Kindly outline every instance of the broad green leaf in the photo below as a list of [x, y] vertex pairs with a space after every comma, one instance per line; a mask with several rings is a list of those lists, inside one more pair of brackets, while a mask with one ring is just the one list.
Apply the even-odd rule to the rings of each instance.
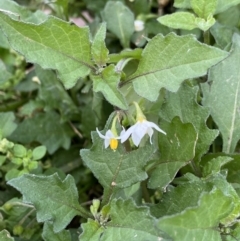
[[229, 162], [233, 160], [233, 158], [226, 156], [219, 156], [216, 158], [214, 158], [208, 162], [206, 163], [208, 164], [204, 165], [202, 174], [203, 174], [204, 178], [205, 177], [209, 175], [213, 175], [215, 173], [219, 173], [221, 169], [222, 166]]
[[3, 241], [14, 241], [14, 237], [13, 239], [10, 234], [7, 230], [3, 229], [5, 230], [0, 231], [0, 240]]
[[[225, 11], [231, 7], [234, 6], [238, 5], [240, 2], [240, 0], [227, 0], [229, 1], [223, 0], [218, 0], [217, 2], [217, 6], [214, 14], [216, 14]], [[187, 9], [191, 8], [191, 3], [193, 0], [175, 0], [174, 3], [174, 7], [178, 8], [182, 8]], [[199, 2], [201, 2], [204, 0], [199, 0]], [[213, 2], [210, 0], [206, 2]], [[205, 0], [203, 1], [205, 2], [207, 1]], [[196, 1], [198, 0], [195, 0]]]
[[210, 69], [208, 82], [202, 85], [204, 94], [203, 105], [209, 108], [212, 117], [214, 121], [217, 125], [222, 135], [223, 141], [223, 152], [229, 153], [233, 153], [240, 138], [240, 117], [239, 113], [240, 105], [240, 72], [238, 67], [240, 64], [239, 58], [240, 54], [240, 35], [235, 34], [233, 38], [233, 45], [232, 50], [229, 57], [217, 65]]
[[45, 222], [44, 224], [42, 236], [44, 240], [45, 241], [72, 241], [70, 232], [66, 230], [63, 230], [57, 233], [56, 234], [53, 230], [53, 226], [51, 222]]
[[205, 32], [206, 31], [215, 24], [215, 20], [212, 16], [211, 14], [207, 19], [208, 20], [206, 20], [202, 18], [196, 18], [196, 21], [195, 22], [198, 28]]
[[10, 138], [12, 141], [21, 143], [26, 144], [36, 141], [46, 146], [49, 153], [51, 154], [55, 152], [58, 148], [62, 147], [68, 150], [70, 143], [72, 132], [70, 128], [66, 123], [62, 124], [59, 121], [60, 117], [57, 113], [52, 111], [52, 112], [43, 113], [39, 113], [35, 115], [31, 118], [26, 119], [18, 125], [17, 129], [13, 132]]
[[200, 157], [207, 152], [210, 146], [218, 134], [218, 130], [211, 130], [206, 126], [206, 121], [209, 116], [209, 109], [205, 107], [200, 106], [196, 101], [198, 92], [198, 87], [194, 87], [192, 88], [184, 84], [177, 93], [169, 93], [166, 103], [162, 107], [160, 111], [160, 117], [170, 122], [175, 116], [179, 116], [183, 123], [192, 123], [195, 129], [198, 134], [198, 136], [195, 153], [195, 160], [199, 161]]
[[219, 0], [191, 0], [191, 5], [195, 13], [200, 17], [205, 19], [206, 20], [208, 19], [209, 15], [213, 15], [215, 12], [218, 1]]
[[23, 201], [27, 203], [32, 203], [35, 207], [37, 211], [37, 218], [38, 222], [44, 222], [50, 220], [53, 222], [53, 231], [58, 232], [65, 228], [69, 224], [73, 217], [79, 214], [80, 207], [78, 201], [78, 192], [73, 177], [69, 175], [62, 181], [56, 173], [50, 176], [39, 176], [27, 174], [18, 178], [10, 180], [8, 184], [14, 187], [23, 194]]
[[191, 30], [197, 28], [197, 26], [195, 22], [196, 20], [196, 18], [194, 14], [187, 12], [176, 12], [174, 13], [162, 16], [157, 19], [160, 23], [171, 28], [178, 29], [182, 29]]
[[78, 113], [78, 110], [75, 104], [56, 76], [56, 75], [53, 71], [49, 70], [45, 70], [43, 69], [39, 66], [35, 66], [36, 73], [38, 78], [39, 78], [41, 84], [39, 88], [39, 97], [43, 102], [47, 106], [44, 108], [52, 109], [56, 109], [60, 111], [63, 119], [65, 120], [69, 120], [72, 115]]
[[204, 75], [211, 66], [217, 63], [228, 55], [228, 53], [219, 49], [198, 42], [192, 35], [178, 36], [174, 33], [170, 33], [165, 37], [159, 34], [149, 41], [142, 54], [142, 58], [140, 61], [137, 71], [126, 80], [129, 81], [133, 81], [133, 85], [136, 92], [141, 96], [151, 101], [156, 101], [158, 97], [160, 88], [165, 88], [170, 91], [176, 92], [184, 80], [189, 78], [193, 78]]
[[108, 54], [109, 52], [105, 45], [106, 31], [106, 23], [102, 23], [104, 24], [101, 24], [94, 38], [91, 51], [94, 62], [99, 66], [105, 66], [107, 61], [108, 61]]
[[0, 11], [0, 25], [2, 30], [7, 37], [13, 49], [24, 55], [28, 61], [39, 64], [41, 67], [51, 69], [57, 70], [58, 76], [62, 81], [67, 89], [74, 86], [79, 78], [84, 77], [89, 74], [91, 69], [94, 69], [91, 60], [91, 55], [89, 35], [89, 31], [87, 27], [83, 28], [78, 27], [51, 16], [44, 22], [38, 25], [17, 21], [12, 19], [3, 12]]
[[240, 214], [240, 202], [239, 197], [236, 191], [233, 187], [228, 181], [227, 183], [226, 177], [219, 173], [216, 174], [211, 176], [206, 180], [209, 182], [210, 182], [215, 185], [218, 189], [222, 191], [226, 197], [231, 197], [231, 198], [233, 205], [231, 212], [226, 216], [222, 219], [221, 218], [221, 223], [226, 226], [230, 226], [234, 224], [239, 216]]
[[106, 22], [107, 24], [107, 28], [119, 38], [121, 43], [124, 48], [129, 47], [130, 41], [130, 39], [134, 31], [134, 15], [129, 8], [125, 6], [122, 2], [118, 1], [114, 2], [115, 1], [108, 1], [102, 13], [103, 18]]
[[148, 183], [148, 188], [160, 188], [161, 190], [165, 190], [167, 185], [173, 180], [176, 174], [182, 166], [186, 165], [190, 161], [194, 158], [195, 154], [195, 150], [197, 139], [197, 134], [192, 124], [183, 124], [179, 118], [180, 117], [175, 117], [171, 123], [165, 122], [161, 122], [161, 127], [168, 135], [162, 135], [159, 139], [159, 147], [161, 155], [160, 157], [160, 161], [155, 164]]
[[106, 99], [108, 101], [113, 105], [125, 110], [129, 109], [125, 99], [122, 94], [118, 88], [118, 84], [120, 80], [121, 74], [117, 72], [116, 73], [115, 66], [113, 65], [109, 65], [98, 75], [92, 75], [91, 77], [93, 81], [93, 90], [96, 92], [102, 92], [102, 93]]
[[[156, 228], [155, 222], [156, 222], [155, 218], [151, 216], [147, 207], [139, 207], [131, 200], [125, 200], [118, 199], [120, 200], [112, 200], [111, 205], [110, 213], [111, 221], [105, 224], [106, 229], [101, 229], [101, 241], [120, 240], [124, 240], [128, 241], [133, 240], [143, 241], [147, 240], [156, 241], [166, 241], [171, 239], [165, 238], [166, 234], [165, 236], [160, 230]], [[100, 240], [98, 239], [92, 239], [95, 240]]]
[[[153, 153], [155, 147], [147, 145], [144, 147], [130, 152], [126, 152], [122, 144], [119, 143], [118, 150], [114, 151], [109, 148], [105, 149], [104, 146], [104, 140], [100, 138], [96, 132], [92, 132], [93, 146], [89, 149], [82, 149], [80, 153], [84, 163], [93, 173], [105, 190], [105, 198], [109, 198], [109, 196], [113, 191], [113, 189], [118, 190], [116, 189], [128, 187], [134, 184], [147, 178], [147, 174], [144, 169], [144, 167], [151, 157]], [[105, 131], [108, 129], [106, 126]]]
[[225, 217], [232, 209], [232, 203], [231, 198], [224, 195], [221, 191], [217, 189], [213, 189], [210, 193], [203, 194], [201, 198], [197, 207], [188, 208], [184, 211], [178, 214], [164, 217], [160, 219], [159, 218], [158, 227], [169, 235], [175, 241], [187, 241], [191, 240], [200, 241], [204, 240], [213, 241], [221, 241], [220, 233], [217, 228], [221, 219]]
[[0, 113], [0, 139], [3, 138], [10, 136], [14, 131], [17, 127], [16, 123], [14, 122], [15, 118], [13, 112], [6, 112], [4, 113]]
[[98, 222], [91, 219], [88, 219], [88, 222], [86, 223], [81, 224], [81, 227], [83, 230], [82, 234], [79, 237], [79, 241], [99, 241], [99, 239], [104, 230], [104, 227], [99, 224]]
[[202, 194], [207, 191], [210, 192], [212, 188], [211, 186], [207, 187], [207, 186], [204, 182], [199, 179], [199, 180], [193, 182], [185, 183], [176, 187], [169, 187], [160, 200], [161, 201], [157, 204], [153, 205], [150, 206], [151, 214], [155, 216], [157, 218], [174, 215], [175, 214], [183, 212], [185, 209], [198, 206], [198, 202]]

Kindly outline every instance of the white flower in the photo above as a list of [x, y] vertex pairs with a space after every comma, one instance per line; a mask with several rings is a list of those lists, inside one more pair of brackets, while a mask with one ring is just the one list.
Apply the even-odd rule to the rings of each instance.
[[121, 143], [125, 142], [130, 136], [131, 135], [133, 143], [137, 146], [139, 145], [141, 141], [145, 134], [148, 134], [150, 138], [150, 142], [152, 145], [152, 141], [151, 138], [153, 134], [153, 128], [162, 133], [166, 135], [166, 133], [162, 130], [154, 123], [146, 120], [147, 119], [143, 119], [138, 121], [137, 122], [137, 123], [132, 126], [125, 132], [120, 135], [121, 139]]
[[143, 30], [144, 28], [144, 22], [141, 20], [135, 20], [134, 23], [134, 27], [135, 31], [137, 31], [138, 32]]
[[105, 148], [109, 148], [108, 147], [110, 144], [110, 148], [115, 151], [117, 149], [118, 145], [118, 139], [120, 139], [122, 134], [125, 133], [125, 130], [123, 129], [120, 135], [120, 137], [116, 136], [112, 131], [113, 130], [107, 130], [106, 134], [105, 135], [105, 136], [99, 132], [98, 128], [96, 128], [97, 132], [100, 137], [100, 138], [104, 139], [104, 144]]

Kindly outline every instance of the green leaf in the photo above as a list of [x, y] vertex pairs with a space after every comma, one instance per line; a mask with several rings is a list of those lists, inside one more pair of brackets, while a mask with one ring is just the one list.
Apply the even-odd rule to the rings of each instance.
[[102, 16], [104, 20], [107, 24], [107, 28], [119, 38], [122, 45], [125, 48], [129, 47], [130, 41], [130, 39], [134, 31], [134, 16], [130, 9], [123, 4], [122, 2], [116, 1], [117, 2], [112, 1], [108, 1], [102, 13]]
[[217, 188], [223, 192], [226, 197], [231, 197], [231, 198], [233, 205], [231, 212], [226, 216], [222, 219], [221, 218], [221, 223], [225, 226], [232, 226], [236, 221], [240, 214], [240, 202], [239, 197], [236, 191], [233, 187], [228, 181], [227, 183], [226, 177], [219, 173], [215, 173], [217, 174], [210, 176], [207, 180], [208, 182], [212, 182]]
[[106, 23], [103, 23], [99, 28], [94, 38], [91, 51], [94, 62], [99, 66], [105, 66], [107, 61], [108, 61], [108, 54], [109, 52], [105, 45], [106, 31]]
[[98, 222], [91, 219], [88, 219], [88, 222], [86, 223], [81, 224], [81, 227], [83, 231], [79, 238], [79, 241], [90, 241], [88, 240], [95, 241], [99, 241], [99, 239], [104, 230], [104, 227], [99, 224]]
[[57, 70], [59, 78], [62, 80], [66, 88], [70, 88], [74, 86], [79, 78], [84, 77], [89, 74], [90, 70], [94, 68], [91, 61], [91, 55], [89, 35], [89, 30], [87, 27], [83, 28], [78, 27], [51, 16], [44, 22], [38, 25], [16, 21], [7, 16], [5, 13], [0, 11], [0, 25], [2, 30], [7, 37], [12, 47], [17, 51], [25, 56], [28, 61], [39, 64], [44, 68], [49, 68]]
[[35, 148], [34, 149], [32, 153], [33, 160], [39, 160], [43, 158], [46, 153], [47, 150], [45, 146], [39, 146]]
[[13, 155], [17, 157], [25, 157], [27, 153], [27, 149], [22, 145], [18, 144], [15, 144], [13, 148]]
[[0, 231], [0, 240], [3, 241], [14, 241], [14, 237], [13, 239], [10, 234], [7, 230], [3, 229], [5, 230]]
[[[218, 0], [217, 2], [217, 6], [214, 14], [216, 14], [225, 11], [231, 7], [234, 6], [238, 5], [240, 2], [240, 0], [227, 0], [229, 1], [223, 0]], [[175, 0], [174, 3], [174, 7], [179, 8], [190, 9], [191, 7], [191, 2], [194, 1], [194, 0]], [[212, 2], [213, 0], [208, 1], [206, 0], [201, 0], [198, 2], [203, 2], [201, 1], [208, 2]], [[195, 0], [196, 1], [198, 0]]]
[[216, 8], [218, 1], [219, 0], [191, 0], [191, 5], [195, 13], [200, 17], [205, 19], [206, 20], [208, 19], [209, 15], [213, 15], [216, 9]]
[[201, 198], [197, 207], [188, 208], [184, 211], [178, 214], [164, 217], [160, 219], [159, 218], [158, 227], [165, 232], [175, 241], [187, 241], [191, 240], [200, 241], [204, 240], [213, 241], [221, 241], [220, 233], [217, 230], [220, 220], [224, 217], [231, 211], [232, 207], [232, 203], [231, 198], [224, 195], [221, 191], [217, 189], [213, 189], [210, 193], [203, 194]]
[[27, 203], [32, 203], [35, 207], [37, 211], [37, 218], [38, 222], [44, 222], [50, 220], [53, 222], [53, 231], [58, 232], [65, 228], [69, 224], [73, 217], [79, 214], [78, 192], [73, 177], [69, 175], [62, 181], [56, 173], [50, 176], [39, 176], [27, 174], [18, 178], [10, 180], [8, 184], [14, 187], [23, 194], [23, 201]]
[[78, 110], [72, 99], [71, 99], [69, 95], [60, 82], [57, 78], [55, 73], [53, 71], [49, 70], [45, 70], [43, 69], [39, 66], [35, 66], [36, 73], [38, 78], [39, 78], [41, 84], [39, 88], [39, 97], [45, 104], [47, 109], [56, 109], [60, 111], [63, 119], [65, 120], [65, 119], [69, 120], [71, 116], [72, 115], [78, 113]]
[[150, 206], [151, 214], [158, 218], [172, 215], [183, 212], [186, 209], [192, 207], [196, 207], [200, 198], [200, 197], [203, 193], [204, 192], [210, 192], [212, 188], [212, 186], [208, 187], [204, 182], [199, 179], [197, 181], [193, 181], [176, 186], [178, 187], [173, 187], [169, 186], [167, 192], [164, 193], [158, 204], [152, 205]]
[[43, 113], [39, 113], [35, 115], [31, 118], [26, 119], [18, 125], [17, 129], [13, 132], [10, 138], [12, 141], [21, 143], [26, 144], [30, 143], [34, 141], [37, 141], [43, 145], [45, 145], [47, 149], [50, 154], [54, 153], [58, 148], [62, 147], [68, 150], [70, 144], [72, 132], [67, 124], [61, 124], [59, 121], [60, 117], [57, 113], [52, 111], [52, 112]]
[[109, 198], [110, 194], [115, 190], [120, 188], [124, 188], [132, 185], [147, 178], [147, 174], [144, 169], [144, 167], [151, 157], [155, 147], [147, 145], [134, 151], [126, 152], [121, 143], [116, 151], [111, 150], [110, 148], [104, 149], [103, 143], [103, 139], [98, 136], [97, 132], [92, 132], [93, 146], [89, 149], [82, 149], [80, 152], [83, 161], [88, 168], [90, 168], [93, 173], [105, 190], [105, 198]]
[[162, 16], [157, 19], [160, 23], [171, 28], [178, 29], [183, 29], [190, 30], [194, 29], [198, 27], [195, 22], [196, 20], [196, 18], [194, 14], [187, 12], [178, 12], [170, 14], [169, 14]]
[[119, 107], [120, 109], [127, 110], [128, 106], [125, 99], [122, 94], [118, 88], [118, 84], [120, 80], [121, 74], [115, 71], [115, 66], [113, 65], [109, 65], [98, 75], [92, 75], [91, 77], [93, 81], [93, 90], [98, 93], [100, 90], [106, 99], [108, 101], [113, 105]]
[[160, 161], [155, 164], [148, 183], [148, 188], [160, 188], [161, 190], [165, 190], [167, 185], [173, 180], [175, 176], [179, 169], [185, 165], [194, 158], [195, 152], [195, 148], [197, 140], [197, 134], [192, 124], [183, 124], [179, 117], [175, 117], [171, 123], [165, 122], [161, 122], [161, 128], [168, 134], [165, 136], [161, 136], [159, 139], [159, 147], [161, 155], [160, 157]]
[[[88, 236], [92, 240], [100, 240], [100, 233], [101, 235], [101, 241], [107, 241], [113, 240], [124, 240], [128, 241], [133, 240], [143, 241], [147, 240], [156, 241], [167, 241], [164, 234], [160, 230], [156, 228], [155, 222], [155, 218], [150, 215], [148, 207], [139, 207], [131, 200], [113, 200], [111, 203], [111, 208], [109, 214], [111, 218], [110, 222], [105, 223], [105, 229], [102, 228], [97, 230], [97, 225], [92, 221], [88, 223], [88, 232], [90, 235], [90, 223], [93, 231], [93, 227], [95, 227], [95, 232], [94, 232], [92, 236]], [[99, 236], [98, 238], [94, 235], [97, 231]], [[82, 241], [82, 238], [80, 235], [80, 240]], [[85, 238], [84, 240], [90, 240]], [[95, 239], [92, 238], [93, 235]]]
[[[47, 15], [42, 11], [37, 11], [34, 13], [27, 8], [19, 5], [14, 1], [10, 0], [0, 0], [0, 11], [5, 11], [5, 13], [8, 13], [10, 17], [16, 19], [14, 20], [21, 19], [21, 21], [38, 24], [46, 20], [47, 19]], [[11, 14], [12, 13], [14, 14]]]
[[4, 87], [8, 82], [13, 75], [7, 70], [5, 65], [1, 59], [0, 60], [0, 73], [1, 71], [0, 80], [0, 88], [4, 88]]
[[213, 175], [213, 174], [221, 172], [220, 171], [222, 166], [229, 162], [233, 160], [233, 158], [226, 156], [219, 156], [216, 158], [214, 158], [209, 161], [205, 166], [204, 164], [202, 175], [205, 177], [209, 175]]
[[0, 113], [0, 139], [3, 138], [7, 137], [12, 134], [17, 127], [16, 123], [14, 122], [15, 118], [13, 112], [6, 112], [4, 113]]
[[63, 230], [57, 233], [56, 234], [53, 230], [53, 226], [51, 222], [45, 222], [44, 224], [42, 236], [44, 240], [45, 241], [72, 241], [70, 232], [66, 230]]
[[209, 108], [211, 115], [213, 119], [217, 125], [222, 135], [223, 141], [223, 152], [229, 153], [233, 153], [240, 138], [240, 120], [239, 116], [240, 102], [240, 72], [237, 66], [240, 65], [239, 57], [240, 53], [240, 35], [235, 34], [233, 38], [233, 45], [232, 50], [229, 57], [214, 67], [210, 69], [208, 83], [202, 85], [204, 94], [203, 105]]
[[164, 103], [160, 112], [160, 117], [170, 122], [175, 116], [179, 116], [183, 123], [192, 123], [195, 129], [198, 134], [198, 138], [196, 146], [195, 155], [195, 160], [199, 161], [200, 157], [208, 151], [209, 147], [217, 136], [219, 131], [215, 130], [210, 130], [206, 125], [206, 121], [209, 115], [209, 109], [205, 107], [200, 106], [196, 101], [198, 92], [198, 87], [194, 87], [192, 88], [184, 84], [177, 93], [169, 93], [168, 98], [165, 104]]
[[199, 29], [200, 29], [205, 32], [206, 31], [215, 24], [215, 20], [211, 15], [207, 18], [207, 22], [205, 19], [201, 18], [196, 18], [196, 21], [195, 22]]
[[156, 101], [158, 97], [160, 88], [165, 88], [170, 91], [176, 92], [184, 80], [189, 78], [193, 78], [204, 75], [211, 66], [217, 63], [228, 55], [228, 53], [213, 47], [198, 42], [192, 35], [178, 36], [174, 33], [170, 33], [165, 37], [161, 35], [157, 35], [153, 39], [149, 41], [143, 52], [137, 71], [126, 80], [129, 81], [133, 81], [133, 85], [136, 92], [141, 96], [151, 101]]

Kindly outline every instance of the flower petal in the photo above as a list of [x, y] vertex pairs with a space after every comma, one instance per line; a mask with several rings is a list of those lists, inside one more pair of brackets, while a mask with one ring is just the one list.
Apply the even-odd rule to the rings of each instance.
[[132, 140], [134, 144], [134, 145], [138, 147], [140, 143], [142, 138], [139, 134], [138, 132], [133, 132], [132, 135]]
[[150, 127], [154, 128], [158, 131], [166, 135], [166, 132], [165, 132], [158, 127], [155, 123], [147, 121], [144, 121], [148, 123], [146, 123], [148, 127]]
[[98, 129], [97, 127], [96, 130], [98, 134], [100, 137], [100, 138], [105, 139], [106, 139], [106, 136], [102, 135]]
[[108, 130], [105, 135], [105, 137], [109, 139], [114, 138], [115, 138], [115, 137], [111, 130]]
[[121, 143], [125, 142], [133, 132], [135, 128], [136, 124], [132, 126], [122, 135], [121, 136]]
[[110, 139], [106, 138], [104, 141], [105, 150], [110, 144]]
[[147, 131], [148, 136], [149, 134], [150, 140], [151, 145], [152, 143], [152, 136], [154, 131], [153, 130], [150, 126]]

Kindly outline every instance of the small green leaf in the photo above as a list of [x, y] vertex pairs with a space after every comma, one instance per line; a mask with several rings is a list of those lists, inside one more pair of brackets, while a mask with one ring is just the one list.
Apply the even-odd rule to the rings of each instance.
[[66, 124], [61, 124], [59, 121], [60, 117], [57, 113], [52, 111], [53, 112], [41, 113], [37, 114], [30, 118], [26, 119], [21, 123], [18, 126], [11, 136], [11, 140], [25, 144], [31, 143], [33, 141], [37, 141], [46, 146], [47, 150], [51, 154], [61, 147], [68, 149], [70, 145], [70, 138], [72, 134], [70, 127]]
[[209, 175], [212, 175], [216, 173], [219, 173], [221, 169], [222, 166], [229, 162], [233, 160], [233, 158], [226, 156], [219, 156], [216, 158], [214, 158], [209, 161], [206, 165], [204, 165], [202, 174], [203, 174], [204, 178], [205, 177]]
[[58, 232], [65, 228], [69, 224], [73, 217], [79, 214], [78, 192], [73, 177], [68, 175], [63, 182], [56, 173], [50, 176], [39, 176], [27, 174], [20, 177], [9, 181], [8, 184], [14, 187], [22, 193], [23, 197], [23, 201], [27, 203], [32, 203], [35, 207], [37, 211], [37, 218], [38, 222], [44, 222], [49, 220], [53, 220], [53, 231]]
[[84, 77], [89, 74], [91, 69], [94, 69], [91, 60], [91, 53], [89, 35], [89, 30], [87, 27], [81, 28], [63, 21], [50, 15], [46, 21], [38, 25], [17, 21], [12, 19], [3, 12], [0, 11], [0, 25], [2, 30], [7, 37], [12, 47], [17, 51], [24, 55], [28, 61], [39, 64], [44, 68], [49, 68], [57, 70], [59, 78], [62, 80], [66, 88], [70, 88], [74, 86], [79, 78]]
[[194, 11], [199, 17], [204, 19], [207, 20], [207, 18], [210, 16], [208, 15], [213, 15], [215, 12], [218, 1], [219, 0], [191, 0], [191, 4], [192, 8]]
[[0, 231], [0, 240], [3, 241], [14, 241], [14, 237], [13, 239], [10, 234], [7, 230], [3, 229], [5, 230]]
[[193, 78], [204, 75], [211, 66], [217, 63], [227, 56], [228, 53], [219, 49], [198, 42], [192, 35], [178, 36], [173, 33], [171, 33], [166, 36], [158, 35], [149, 41], [142, 54], [142, 58], [140, 61], [137, 71], [126, 80], [129, 81], [133, 81], [133, 85], [136, 92], [141, 96], [151, 101], [156, 101], [158, 97], [160, 88], [165, 88], [170, 91], [176, 92], [184, 80], [189, 78]]
[[160, 23], [171, 28], [178, 29], [182, 29], [191, 30], [197, 28], [197, 26], [195, 22], [196, 18], [194, 14], [187, 12], [177, 12], [175, 13], [174, 13], [162, 16], [157, 19]]
[[107, 28], [119, 38], [121, 43], [124, 48], [129, 47], [130, 41], [130, 39], [134, 31], [134, 16], [130, 9], [123, 4], [122, 2], [116, 1], [117, 2], [112, 1], [108, 1], [102, 13], [103, 18], [106, 22], [107, 24]]
[[7, 137], [12, 134], [17, 127], [16, 123], [14, 122], [15, 118], [13, 112], [6, 112], [4, 113], [0, 113], [0, 139], [3, 138]]
[[44, 240], [45, 241], [72, 241], [70, 232], [66, 230], [63, 230], [57, 233], [56, 234], [53, 230], [53, 224], [50, 222], [45, 222], [44, 224], [42, 236]]
[[152, 173], [148, 182], [148, 188], [159, 188], [165, 190], [167, 185], [173, 180], [176, 174], [182, 166], [186, 165], [188, 162], [194, 158], [197, 139], [197, 134], [192, 124], [183, 124], [179, 118], [180, 117], [175, 117], [171, 123], [165, 122], [161, 122], [161, 128], [163, 128], [167, 134], [166, 136], [161, 136], [159, 139], [159, 147], [161, 155], [160, 157], [160, 161], [154, 165], [154, 169]]
[[239, 116], [240, 102], [240, 71], [236, 66], [240, 65], [239, 57], [240, 53], [240, 35], [235, 34], [233, 38], [233, 43], [232, 50], [229, 57], [217, 65], [210, 69], [208, 82], [202, 85], [204, 94], [203, 105], [209, 108], [213, 119], [216, 123], [222, 135], [223, 141], [223, 152], [229, 153], [233, 153], [240, 138], [240, 120]]
[[199, 161], [201, 156], [207, 152], [214, 139], [216, 138], [219, 132], [216, 130], [211, 130], [206, 126], [206, 121], [209, 115], [209, 109], [201, 106], [197, 103], [198, 87], [194, 87], [192, 88], [187, 85], [182, 85], [177, 93], [169, 93], [168, 98], [165, 104], [164, 103], [160, 112], [160, 117], [170, 122], [175, 116], [179, 116], [183, 123], [192, 123], [195, 129], [198, 134], [198, 136], [195, 153], [195, 160]]
[[27, 151], [25, 147], [24, 146], [19, 144], [15, 144], [13, 148], [13, 155], [17, 157], [25, 157], [27, 153]]
[[205, 32], [206, 31], [215, 24], [215, 20], [211, 15], [207, 18], [207, 22], [205, 19], [201, 18], [196, 18], [195, 22], [198, 28]]
[[[240, 2], [240, 0], [227, 0], [229, 1], [223, 0], [218, 0], [216, 9], [214, 13], [215, 14], [226, 11], [228, 9], [233, 6], [235, 6], [239, 4]], [[193, 6], [191, 6], [191, 2], [195, 0], [174, 0], [174, 7], [179, 8], [189, 9]], [[206, 3], [205, 7], [206, 5], [210, 6], [210, 3], [215, 1], [216, 0], [212, 0], [206, 1], [208, 0], [200, 0], [198, 1], [201, 3]], [[197, 2], [198, 0], [196, 0], [194, 1]], [[211, 8], [212, 7], [208, 8], [211, 9]]]
[[108, 101], [113, 105], [118, 107], [124, 110], [128, 110], [128, 106], [124, 97], [118, 88], [118, 84], [120, 80], [121, 74], [115, 71], [115, 66], [113, 65], [109, 65], [98, 75], [92, 75], [91, 77], [93, 81], [93, 90], [98, 93], [100, 90], [106, 99]]
[[88, 222], [81, 225], [81, 227], [83, 230], [83, 231], [79, 238], [79, 241], [99, 241], [99, 239], [104, 230], [104, 226], [103, 228], [98, 222], [91, 219], [88, 219]]
[[105, 66], [107, 61], [108, 61], [108, 54], [109, 52], [105, 45], [106, 31], [106, 23], [102, 23], [104, 24], [101, 24], [94, 38], [92, 45], [91, 51], [94, 62], [99, 66]]
[[159, 218], [158, 227], [165, 232], [175, 241], [187, 241], [191, 240], [200, 241], [204, 240], [213, 241], [221, 241], [220, 233], [217, 228], [221, 219], [225, 217], [230, 212], [232, 208], [232, 204], [231, 197], [227, 197], [218, 189], [214, 188], [210, 193], [204, 193], [201, 198], [197, 207], [188, 208], [184, 211], [178, 214], [173, 215], [164, 217], [160, 219]]
[[34, 149], [32, 153], [33, 160], [38, 160], [42, 159], [44, 155], [45, 155], [47, 150], [45, 146], [39, 146], [35, 148]]

